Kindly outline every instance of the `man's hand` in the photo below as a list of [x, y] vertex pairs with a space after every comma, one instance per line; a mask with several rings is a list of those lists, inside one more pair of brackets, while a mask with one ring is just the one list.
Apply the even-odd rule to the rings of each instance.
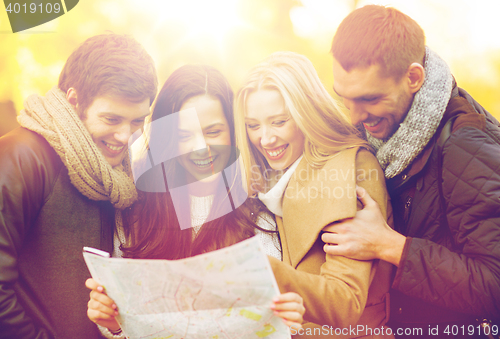
[[324, 228], [322, 238], [325, 243], [324, 250], [327, 254], [339, 255], [358, 260], [366, 260], [381, 259], [398, 266], [400, 261], [406, 238], [388, 226], [385, 219], [382, 214], [378, 205], [368, 194], [363, 188], [357, 187], [356, 192], [359, 199], [364, 206], [362, 210], [358, 210], [354, 218], [346, 219], [340, 222], [332, 224]]

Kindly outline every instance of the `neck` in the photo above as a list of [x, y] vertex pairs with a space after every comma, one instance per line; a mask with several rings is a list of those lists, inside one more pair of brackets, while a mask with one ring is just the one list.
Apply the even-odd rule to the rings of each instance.
[[188, 190], [189, 194], [193, 196], [202, 197], [209, 196], [215, 194], [217, 188], [222, 176], [220, 172], [216, 174], [217, 177], [209, 182], [199, 181], [195, 181], [189, 184], [188, 186]]

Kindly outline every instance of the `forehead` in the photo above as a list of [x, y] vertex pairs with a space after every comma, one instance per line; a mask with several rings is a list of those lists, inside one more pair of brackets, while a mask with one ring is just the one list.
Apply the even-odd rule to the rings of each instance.
[[105, 96], [102, 96], [95, 98], [91, 105], [87, 109], [87, 116], [96, 116], [104, 114], [109, 114], [127, 119], [133, 120], [144, 117], [150, 113], [149, 99], [147, 98], [139, 102], [133, 102], [126, 98]]
[[[227, 124], [227, 120], [220, 100], [211, 96], [203, 95], [191, 98], [184, 102], [181, 108], [181, 114], [179, 114], [179, 128], [185, 130], [190, 130], [199, 126], [201, 126], [202, 129], [214, 124]], [[182, 114], [182, 111], [191, 112], [188, 114]], [[196, 123], [196, 119], [199, 123], [199, 125]]]
[[247, 98], [246, 111], [246, 118], [253, 119], [264, 120], [272, 116], [279, 114], [286, 114], [284, 100], [282, 96], [279, 91], [275, 90], [267, 89], [262, 89], [255, 92], [250, 93]]
[[394, 89], [396, 82], [393, 77], [385, 77], [381, 75], [382, 73], [380, 65], [376, 64], [366, 67], [354, 68], [347, 72], [334, 58], [333, 65], [333, 69], [334, 83], [333, 87], [336, 93], [340, 96], [347, 99], [354, 99], [365, 96], [384, 95], [389, 94]]

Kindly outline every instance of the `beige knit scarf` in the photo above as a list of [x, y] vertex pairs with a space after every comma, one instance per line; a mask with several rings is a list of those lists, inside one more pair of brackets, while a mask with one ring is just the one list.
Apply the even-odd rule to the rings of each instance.
[[[57, 153], [68, 170], [70, 180], [80, 193], [92, 200], [109, 200], [116, 209], [123, 209], [130, 206], [137, 198], [137, 192], [133, 181], [130, 175], [130, 162], [128, 154], [121, 165], [112, 168], [93, 141], [91, 136], [73, 107], [66, 99], [65, 93], [55, 86], [43, 97], [36, 95], [29, 96], [25, 102], [25, 108], [17, 118], [20, 125], [43, 136]], [[118, 220], [120, 217], [117, 212]]]

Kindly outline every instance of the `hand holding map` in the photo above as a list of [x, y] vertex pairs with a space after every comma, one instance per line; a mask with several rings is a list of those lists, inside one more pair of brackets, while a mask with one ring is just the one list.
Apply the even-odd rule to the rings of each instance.
[[117, 303], [120, 313], [117, 319], [128, 338], [170, 338], [174, 339], [203, 338], [290, 338], [290, 331], [280, 318], [274, 315], [269, 307], [279, 291], [270, 266], [258, 240], [254, 237], [250, 239], [220, 250], [185, 259], [172, 261], [164, 260], [144, 260], [101, 257], [84, 251], [84, 258], [94, 279], [106, 288], [106, 293]]

